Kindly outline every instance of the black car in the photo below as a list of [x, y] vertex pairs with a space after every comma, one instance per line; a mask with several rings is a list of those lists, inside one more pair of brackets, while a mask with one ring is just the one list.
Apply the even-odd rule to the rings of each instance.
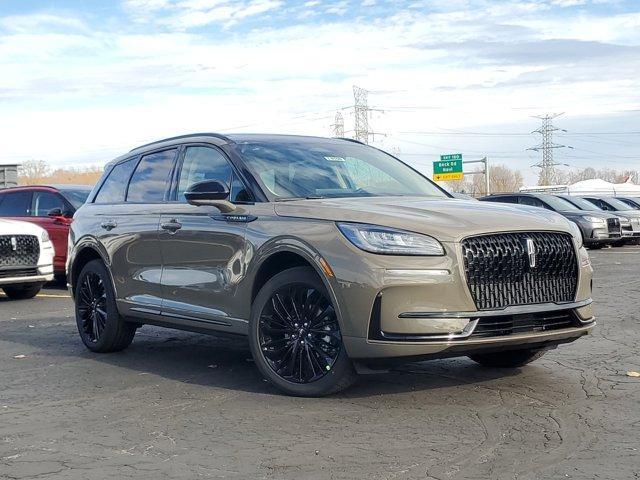
[[640, 238], [640, 211], [633, 208], [626, 203], [617, 198], [608, 196], [584, 196], [581, 197], [603, 210], [614, 214], [629, 221], [622, 224], [622, 235], [628, 239]]
[[621, 227], [619, 218], [615, 215], [602, 211], [591, 211], [587, 213], [572, 203], [557, 196], [543, 194], [523, 193], [509, 193], [507, 194], [493, 194], [479, 199], [483, 201], [509, 203], [544, 208], [558, 213], [577, 224], [582, 233], [585, 245], [591, 248], [600, 248], [605, 245], [619, 241], [621, 237]]

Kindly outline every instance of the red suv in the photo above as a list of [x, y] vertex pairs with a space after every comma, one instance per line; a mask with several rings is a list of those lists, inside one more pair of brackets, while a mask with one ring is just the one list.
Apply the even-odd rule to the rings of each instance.
[[67, 252], [67, 243], [70, 223], [75, 212], [85, 201], [93, 186], [81, 185], [52, 185], [50, 186], [26, 186], [16, 187], [0, 190], [0, 216], [35, 223], [46, 230], [54, 246], [55, 253], [54, 262], [54, 274], [59, 277], [64, 277]]

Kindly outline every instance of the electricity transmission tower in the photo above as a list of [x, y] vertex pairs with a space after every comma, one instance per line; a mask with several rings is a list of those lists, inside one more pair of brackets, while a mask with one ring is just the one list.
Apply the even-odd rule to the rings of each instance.
[[566, 132], [566, 130], [558, 128], [553, 125], [553, 119], [563, 114], [561, 113], [541, 116], [534, 116], [542, 121], [542, 126], [531, 133], [539, 133], [542, 137], [542, 144], [526, 149], [538, 152], [542, 151], [542, 161], [534, 166], [540, 169], [539, 185], [550, 185], [554, 183], [556, 176], [555, 171], [555, 167], [562, 164], [554, 162], [554, 149], [563, 148], [567, 146], [553, 143], [553, 132], [558, 131], [562, 131]]
[[354, 115], [355, 119], [354, 132], [354, 138], [357, 140], [367, 144], [369, 143], [369, 137], [373, 135], [369, 127], [369, 113], [371, 110], [368, 106], [368, 91], [354, 85], [353, 90], [355, 102], [354, 107]]
[[332, 126], [333, 133], [333, 137], [338, 138], [344, 138], [345, 136], [344, 119], [342, 114], [339, 110], [338, 112], [336, 112], [334, 124]]

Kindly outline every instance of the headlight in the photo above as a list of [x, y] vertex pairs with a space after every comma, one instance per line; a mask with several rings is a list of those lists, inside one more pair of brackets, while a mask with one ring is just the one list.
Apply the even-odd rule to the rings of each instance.
[[618, 218], [620, 222], [621, 226], [630, 226], [631, 224], [630, 220], [628, 218], [624, 217], [618, 217]]
[[433, 256], [439, 256], [444, 255], [444, 247], [435, 239], [425, 235], [379, 226], [364, 224], [344, 223], [338, 223], [337, 226], [349, 241], [362, 250], [377, 254], [398, 255]]
[[579, 249], [583, 246], [583, 240], [582, 233], [579, 227], [574, 222], [570, 221], [569, 221], [569, 223], [572, 235], [576, 241]]
[[583, 216], [582, 218], [587, 221], [591, 223], [598, 224], [606, 224], [606, 220], [603, 218], [596, 217], [590, 216]]
[[41, 234], [41, 243], [45, 243], [50, 242], [50, 239], [47, 231], [45, 230], [43, 230]]

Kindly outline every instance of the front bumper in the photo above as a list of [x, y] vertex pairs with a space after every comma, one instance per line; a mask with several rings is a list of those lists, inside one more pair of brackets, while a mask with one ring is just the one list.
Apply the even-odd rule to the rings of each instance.
[[35, 283], [52, 281], [54, 277], [52, 264], [42, 265], [32, 268], [27, 267], [16, 269], [12, 269], [0, 270], [0, 287], [3, 285], [12, 285], [22, 283]]

